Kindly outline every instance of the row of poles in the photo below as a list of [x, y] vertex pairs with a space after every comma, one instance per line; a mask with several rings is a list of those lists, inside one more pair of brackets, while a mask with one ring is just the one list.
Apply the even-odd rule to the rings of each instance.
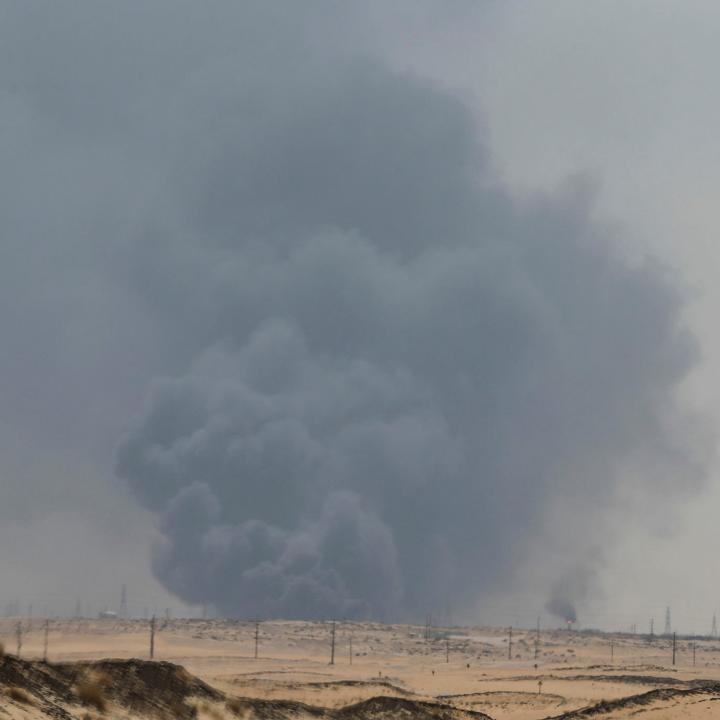
[[[336, 620], [331, 622], [330, 634], [331, 644], [329, 665], [334, 665], [335, 663], [336, 635]], [[353, 637], [351, 632], [348, 638], [349, 644], [349, 664], [352, 665], [353, 661]]]
[[[677, 636], [676, 632], [672, 632], [672, 640], [671, 644], [672, 652], [672, 666], [676, 665], [677, 649]], [[691, 641], [690, 647], [692, 652], [692, 665], [696, 666], [696, 655], [697, 645], [695, 641]], [[610, 645], [611, 662], [614, 662], [614, 640], [611, 640]]]
[[[674, 631], [672, 634], [672, 666], [676, 665], [677, 647], [677, 635]], [[508, 660], [512, 660], [512, 651], [513, 629], [511, 625], [508, 629]], [[539, 652], [540, 638], [540, 629], [538, 624], [535, 636], [534, 658], [537, 660]], [[691, 642], [692, 658], [692, 665], [696, 666], [696, 641]], [[611, 662], [614, 662], [614, 649], [615, 643], [613, 638], [610, 642], [610, 648]]]
[[[336, 635], [336, 621], [332, 621], [330, 630], [331, 644], [329, 665], [335, 665]], [[150, 659], [154, 659], [156, 620], [154, 615], [150, 622]], [[254, 645], [254, 659], [258, 659], [259, 655], [260, 620], [255, 620]], [[534, 653], [534, 660], [538, 659], [540, 643], [540, 628], [538, 623], [535, 634]], [[677, 633], [672, 632], [672, 665], [676, 665], [677, 647]], [[508, 629], [508, 660], [512, 660], [513, 629], [511, 625]], [[450, 662], [450, 645], [449, 638], [445, 637], [446, 663]], [[349, 664], [352, 665], [353, 659], [352, 632], [349, 636]], [[45, 646], [44, 659], [47, 660], [47, 644], [49, 621], [45, 622]], [[20, 654], [22, 632], [20, 623], [18, 623], [18, 655]], [[694, 667], [696, 664], [696, 644], [693, 640], [691, 644], [693, 663]], [[615, 642], [611, 640], [610, 645], [611, 661], [614, 661], [614, 654]], [[429, 629], [429, 622], [426, 626], [426, 639], [430, 639]]]
[[[155, 638], [157, 627], [156, 617], [153, 615], [149, 623], [149, 656], [151, 660], [155, 658]], [[23, 628], [22, 622], [18, 621], [15, 628], [16, 646], [16, 653], [17, 657], [21, 657], [25, 631]], [[50, 626], [50, 620], [46, 619], [43, 626], [43, 661], [47, 663], [48, 655], [49, 636]], [[258, 660], [259, 648], [259, 636], [260, 620], [255, 620], [254, 647], [254, 658]], [[333, 629], [333, 657], [334, 655], [334, 627]]]
[[[155, 639], [157, 628], [157, 624], [156, 617], [153, 615], [149, 622], [149, 657], [152, 661], [155, 656]], [[16, 654], [18, 658], [22, 655], [23, 639], [25, 632], [23, 628], [22, 622], [18, 621], [15, 628], [16, 644]], [[43, 661], [47, 662], [48, 656], [49, 633], [50, 629], [50, 620], [46, 618], [43, 628]], [[254, 622], [254, 659], [258, 660], [259, 656], [260, 627], [261, 621], [257, 618]], [[335, 662], [336, 634], [336, 621], [332, 621], [331, 626], [331, 651], [329, 664], [334, 666]], [[353, 659], [353, 638], [351, 633], [349, 636], [349, 664], [352, 665]], [[446, 657], [449, 663], [449, 645], [448, 643]]]
[[[149, 655], [151, 660], [154, 659], [155, 653], [156, 618], [153, 616], [150, 621], [150, 632]], [[254, 659], [258, 660], [259, 654], [260, 624], [260, 619], [255, 619], [254, 624], [255, 628], [254, 633]], [[333, 625], [333, 660], [334, 658], [334, 623]]]
[[[48, 655], [49, 632], [50, 624], [50, 620], [46, 619], [43, 626], [43, 661], [47, 663]], [[16, 634], [16, 653], [19, 658], [22, 651], [24, 631], [21, 622], [17, 622], [15, 636]]]
[[[156, 616], [153, 616], [150, 621], [149, 656], [151, 660], [155, 657]], [[43, 661], [47, 662], [50, 619], [45, 619], [43, 633]], [[331, 636], [330, 665], [335, 665], [336, 633], [336, 621], [331, 622]], [[255, 619], [254, 624], [254, 660], [259, 658], [260, 620]], [[22, 623], [18, 622], [16, 626], [17, 657], [21, 657], [24, 633]], [[672, 632], [672, 665], [676, 665], [677, 647], [677, 633]], [[511, 625], [508, 629], [508, 660], [512, 660], [513, 628]], [[538, 624], [535, 635], [534, 658], [538, 658], [540, 642], [540, 629]], [[353, 657], [353, 650], [352, 645], [353, 639], [352, 632], [349, 636], [349, 664], [352, 665]], [[449, 638], [445, 637], [446, 661], [449, 664], [450, 654], [450, 645]], [[693, 663], [694, 667], [696, 664], [696, 644], [694, 640], [691, 644]], [[615, 643], [613, 638], [610, 642], [610, 651], [611, 661], [614, 662], [614, 655]], [[425, 639], [430, 640], [429, 621], [426, 625]]]

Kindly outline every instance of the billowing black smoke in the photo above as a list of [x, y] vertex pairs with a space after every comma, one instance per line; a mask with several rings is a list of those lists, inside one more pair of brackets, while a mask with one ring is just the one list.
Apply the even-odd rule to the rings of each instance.
[[565, 598], [554, 596], [547, 601], [545, 607], [546, 611], [552, 615], [561, 619], [568, 623], [573, 623], [577, 622], [577, 612], [573, 604]]
[[[695, 345], [679, 325], [681, 302], [661, 270], [650, 262], [629, 263], [617, 253], [607, 230], [592, 219], [592, 195], [580, 180], [552, 196], [516, 198], [492, 169], [469, 110], [457, 99], [426, 83], [363, 61], [315, 63], [294, 54], [287, 64], [246, 57], [240, 49], [219, 70], [199, 68], [172, 107], [185, 121], [159, 197], [148, 199], [147, 215], [138, 224], [129, 268], [152, 313], [163, 325], [176, 368], [150, 388], [146, 404], [119, 447], [117, 469], [145, 505], [159, 514], [162, 539], [154, 550], [154, 572], [166, 586], [187, 602], [212, 604], [223, 614], [299, 617], [343, 616], [389, 618], [416, 616], [435, 606], [471, 607], [480, 594], [508, 579], [528, 548], [539, 543], [548, 509], [568, 500], [597, 515], [611, 505], [619, 479], [668, 487], [674, 476], [694, 477], [697, 472], [672, 432], [675, 388], [695, 361]], [[574, 620], [573, 606], [552, 602], [548, 610]]]
[[545, 605], [545, 610], [552, 615], [568, 623], [575, 623], [578, 619], [577, 607], [587, 604], [593, 595], [598, 595], [600, 591], [597, 585], [597, 577], [603, 563], [602, 554], [598, 548], [593, 548], [588, 552], [575, 557], [553, 581], [548, 599]]

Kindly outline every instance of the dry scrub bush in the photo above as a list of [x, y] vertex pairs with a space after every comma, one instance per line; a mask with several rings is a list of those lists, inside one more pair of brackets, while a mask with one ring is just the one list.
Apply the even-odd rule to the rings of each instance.
[[91, 681], [85, 680], [78, 683], [76, 687], [77, 696], [83, 704], [90, 705], [100, 712], [104, 712], [107, 707], [107, 703], [103, 693], [102, 687], [98, 684]]
[[95, 669], [88, 676], [88, 681], [97, 685], [101, 688], [105, 689], [109, 688], [112, 684], [112, 678], [107, 674], [101, 670]]
[[30, 695], [23, 689], [18, 687], [9, 687], [6, 691], [8, 697], [13, 700], [20, 703], [28, 705], [34, 705], [34, 702]]
[[243, 702], [236, 698], [231, 698], [226, 701], [226, 708], [232, 713], [237, 716], [243, 717], [247, 714], [247, 710]]
[[212, 720], [226, 720], [225, 716], [217, 707], [213, 705], [208, 702], [203, 702], [197, 707], [204, 716], [209, 718]]
[[160, 714], [166, 720], [190, 720], [198, 717], [197, 707], [191, 704], [188, 704], [180, 700], [174, 700], [169, 705], [166, 712]]
[[183, 667], [179, 667], [176, 671], [176, 676], [180, 681], [189, 682], [193, 681], [193, 676]]

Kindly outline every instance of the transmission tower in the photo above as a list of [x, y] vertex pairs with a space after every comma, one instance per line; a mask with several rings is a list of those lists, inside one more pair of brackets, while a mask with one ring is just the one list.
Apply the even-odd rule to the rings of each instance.
[[672, 634], [671, 615], [671, 611], [670, 606], [666, 607], [665, 620], [665, 625], [664, 634], [668, 636]]
[[425, 633], [425, 641], [429, 641], [431, 637], [433, 624], [432, 614], [431, 613], [426, 616]]

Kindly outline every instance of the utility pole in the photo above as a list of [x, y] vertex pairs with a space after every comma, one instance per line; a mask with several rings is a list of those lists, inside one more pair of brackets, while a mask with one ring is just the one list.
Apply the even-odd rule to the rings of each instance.
[[693, 662], [693, 666], [697, 665], [696, 664], [696, 643], [694, 640], [692, 644]]
[[258, 658], [259, 632], [259, 628], [260, 624], [259, 618], [255, 620], [254, 653], [254, 659], [257, 660]]
[[539, 652], [540, 636], [540, 617], [538, 616], [537, 621], [536, 632], [535, 643], [534, 654], [534, 658], [537, 662]]
[[126, 585], [122, 583], [121, 590], [120, 617], [123, 619], [127, 619], [127, 598]]
[[155, 643], [155, 639], [156, 619], [154, 614], [150, 621], [150, 659], [152, 660], [154, 659]]
[[654, 637], [654, 616], [650, 621], [650, 626], [649, 633], [651, 642], [653, 641]]
[[668, 636], [672, 633], [671, 620], [671, 611], [670, 606], [666, 606], [665, 623], [664, 635]]
[[672, 665], [674, 666], [676, 663], [676, 634], [674, 631], [672, 634]]
[[353, 636], [351, 631], [349, 638], [349, 664], [352, 665], [353, 661], [353, 650], [352, 646]]
[[46, 618], [44, 626], [44, 641], [43, 659], [46, 663], [48, 659], [48, 647], [49, 625], [49, 619]]
[[22, 628], [22, 624], [19, 620], [16, 624], [16, 629], [17, 651], [17, 655], [18, 659], [21, 655], [22, 643], [22, 636], [23, 632]]
[[614, 639], [611, 639], [610, 647], [611, 655], [611, 663], [614, 663]]
[[510, 626], [508, 630], [508, 660], [512, 660], [512, 626]]
[[334, 666], [335, 658], [335, 646], [336, 626], [336, 622], [332, 620], [331, 631], [331, 656], [329, 664]]
[[718, 634], [717, 627], [717, 620], [716, 613], [714, 613], [712, 619], [712, 628], [711, 633], [712, 637], [717, 638]]
[[449, 663], [450, 646], [449, 643], [449, 637], [446, 637], [446, 663]]

